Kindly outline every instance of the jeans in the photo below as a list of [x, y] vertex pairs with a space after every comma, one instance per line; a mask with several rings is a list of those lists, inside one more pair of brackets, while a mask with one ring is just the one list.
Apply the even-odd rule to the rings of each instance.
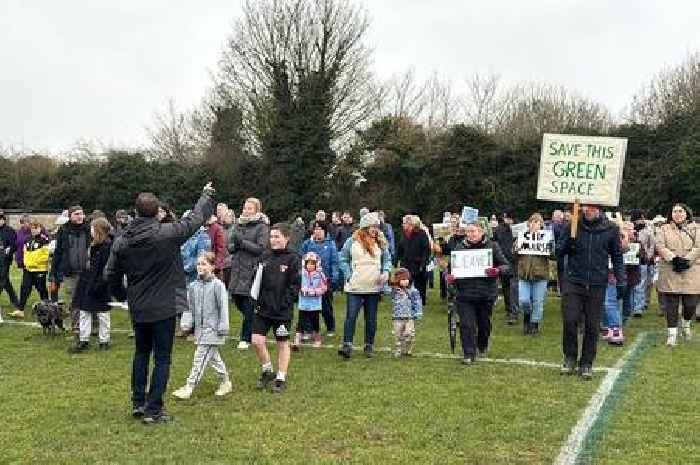
[[[133, 323], [135, 348], [132, 373], [132, 400], [134, 407], [144, 406], [147, 415], [158, 414], [164, 408], [163, 397], [166, 391], [170, 372], [171, 356], [176, 323], [176, 316], [164, 320], [148, 323]], [[149, 383], [148, 373], [151, 352], [153, 352], [154, 365]], [[146, 385], [150, 385], [146, 396]]]
[[380, 294], [349, 294], [347, 296], [346, 319], [344, 325], [344, 331], [343, 340], [345, 344], [352, 344], [356, 325], [356, 322], [360, 309], [364, 307], [365, 331], [365, 345], [373, 345], [376, 329], [376, 319]]
[[518, 295], [519, 299], [519, 303], [522, 308], [524, 314], [531, 314], [530, 321], [533, 323], [538, 323], [542, 320], [543, 314], [544, 302], [547, 289], [547, 280], [541, 280], [537, 281], [529, 280], [519, 280]]
[[457, 300], [456, 306], [460, 321], [460, 338], [464, 357], [474, 357], [477, 350], [482, 353], [487, 352], [491, 329], [491, 318], [494, 300], [472, 301], [463, 301]]
[[325, 324], [327, 332], [335, 332], [335, 321], [333, 303], [333, 291], [329, 288], [326, 293], [322, 297], [322, 307], [321, 314]]
[[244, 295], [233, 295], [233, 299], [237, 308], [242, 314], [243, 318], [240, 336], [240, 341], [251, 343], [252, 335], [254, 311], [254, 301], [250, 296]]
[[578, 356], [578, 328], [580, 317], [584, 315], [584, 336], [581, 351], [580, 366], [592, 365], [596, 355], [600, 321], [606, 290], [605, 286], [584, 286], [567, 281], [566, 286], [566, 304], [564, 309], [562, 341], [563, 351], [566, 358], [577, 360]]
[[621, 327], [622, 323], [621, 308], [620, 303], [617, 298], [617, 291], [615, 283], [607, 285], [604, 303], [604, 311], [602, 321], [603, 327], [610, 328], [617, 328]]
[[632, 296], [631, 309], [634, 314], [642, 314], [648, 305], [646, 298], [646, 288], [651, 282], [651, 277], [649, 273], [652, 269], [646, 265], [639, 265], [640, 277], [640, 282], [633, 288]]

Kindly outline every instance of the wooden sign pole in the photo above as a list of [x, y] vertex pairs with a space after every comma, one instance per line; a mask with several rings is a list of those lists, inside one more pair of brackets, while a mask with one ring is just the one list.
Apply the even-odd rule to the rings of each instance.
[[574, 203], [572, 215], [571, 220], [570, 235], [571, 239], [576, 239], [577, 235], [578, 225], [579, 221], [580, 205], [580, 200], [576, 199]]

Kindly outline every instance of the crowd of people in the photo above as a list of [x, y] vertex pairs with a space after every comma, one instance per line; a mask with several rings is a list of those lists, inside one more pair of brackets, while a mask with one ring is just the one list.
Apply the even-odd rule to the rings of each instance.
[[[239, 350], [253, 348], [262, 366], [257, 387], [279, 393], [286, 391], [290, 356], [308, 338], [313, 348], [323, 346], [321, 320], [330, 339], [337, 332], [333, 293], [344, 292], [346, 303], [342, 340], [337, 352], [344, 360], [352, 359], [357, 318], [364, 311], [364, 356], [374, 357], [378, 305], [383, 295], [391, 299], [395, 358], [411, 356], [416, 339], [416, 321], [421, 319], [428, 298], [427, 289], [439, 282], [440, 298], [458, 314], [463, 364], [470, 365], [488, 354], [493, 310], [501, 290], [508, 325], [522, 319], [524, 336], [535, 337], [542, 331], [545, 295], [553, 280], [561, 297], [563, 374], [577, 374], [590, 380], [599, 337], [615, 346], [624, 344], [623, 326], [628, 318], [641, 317], [647, 310], [654, 285], [667, 323], [667, 346], [676, 346], [680, 335], [689, 340], [700, 293], [700, 245], [691, 208], [681, 203], [674, 205], [667, 219], [659, 216], [649, 221], [640, 209], [629, 212], [628, 220], [610, 220], [598, 205], [583, 205], [580, 221], [573, 223], [570, 211], [554, 210], [550, 221], [534, 211], [524, 224], [530, 233], [551, 229], [557, 246], [550, 256], [520, 254], [516, 245], [516, 213], [510, 209], [492, 219], [487, 229], [482, 221], [463, 222], [459, 214], [445, 214], [451, 230], [448, 236], [436, 237], [417, 215], [405, 215], [397, 235], [382, 211], [361, 210], [358, 223], [350, 212], [317, 213], [308, 225], [300, 218], [271, 224], [258, 198], [245, 199], [239, 217], [224, 203], [214, 204], [215, 189], [208, 183], [195, 206], [179, 218], [152, 193], [141, 193], [136, 200], [133, 218], [124, 209], [116, 212], [113, 226], [102, 211], [94, 211], [88, 218], [80, 205], [72, 206], [60, 216], [53, 231], [28, 216], [21, 217], [19, 231], [14, 231], [0, 211], [0, 291], [7, 291], [15, 318], [24, 318], [26, 304], [33, 287], [42, 301], [56, 301], [62, 288], [75, 343], [67, 350], [76, 355], [89, 349], [91, 336], [97, 335], [100, 350], [110, 349], [110, 311], [117, 301], [128, 303], [135, 348], [131, 384], [133, 415], [150, 424], [170, 421], [164, 407], [174, 338], [189, 337], [196, 345], [192, 369], [184, 385], [172, 393], [177, 398], [188, 399], [201, 380], [206, 367], [211, 366], [221, 380], [215, 395], [224, 396], [232, 391], [231, 379], [219, 351], [230, 332], [229, 300], [243, 317], [237, 344]], [[493, 260], [480, 277], [456, 277], [450, 259], [454, 252], [488, 249]], [[18, 299], [8, 275], [13, 258], [23, 275]], [[267, 348], [267, 335], [275, 337], [277, 351], [276, 370]], [[636, 260], [625, 262], [624, 253], [638, 249]], [[151, 355], [155, 363], [149, 379]], [[293, 328], [295, 307], [299, 314]]]

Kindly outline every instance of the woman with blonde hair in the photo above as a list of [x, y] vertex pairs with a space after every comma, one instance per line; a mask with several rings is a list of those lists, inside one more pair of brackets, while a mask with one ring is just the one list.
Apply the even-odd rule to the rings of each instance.
[[[544, 303], [549, 275], [549, 266], [548, 257], [541, 255], [518, 254], [518, 289], [519, 305], [523, 313], [523, 327], [525, 335], [539, 335], [539, 326], [543, 316]], [[540, 213], [533, 213], [527, 221], [528, 230], [529, 234], [535, 234], [544, 228], [544, 219]]]

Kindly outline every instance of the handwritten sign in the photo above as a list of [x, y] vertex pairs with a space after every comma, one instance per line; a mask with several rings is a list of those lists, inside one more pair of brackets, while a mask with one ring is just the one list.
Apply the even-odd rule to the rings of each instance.
[[542, 230], [534, 232], [526, 231], [518, 233], [516, 244], [516, 250], [519, 255], [533, 255], [550, 256], [554, 254], [554, 247], [555, 245], [553, 231], [551, 230]]
[[461, 223], [467, 224], [471, 223], [476, 222], [479, 215], [479, 210], [469, 206], [464, 206], [462, 212], [461, 219]]
[[537, 199], [550, 201], [571, 203], [578, 199], [584, 204], [589, 203], [610, 206], [618, 206], [627, 144], [627, 138], [598, 137], [554, 134], [544, 134], [541, 154], [537, 193]]
[[481, 249], [454, 251], [451, 254], [451, 258], [452, 274], [457, 278], [465, 278], [486, 277], [485, 269], [493, 266], [493, 252], [491, 248], [486, 249]]
[[628, 251], [623, 254], [623, 261], [625, 265], [640, 265], [639, 251], [640, 253], [640, 243], [630, 242]]

